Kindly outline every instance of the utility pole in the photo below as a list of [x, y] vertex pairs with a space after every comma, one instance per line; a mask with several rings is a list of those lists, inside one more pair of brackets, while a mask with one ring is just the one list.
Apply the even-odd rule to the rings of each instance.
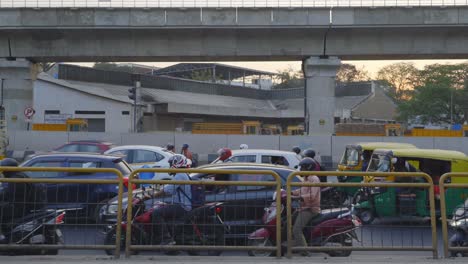
[[450, 94], [450, 130], [452, 129], [453, 123], [453, 88], [449, 91], [451, 91]]
[[128, 97], [133, 100], [133, 117], [132, 128], [134, 133], [137, 133], [137, 107], [139, 96], [139, 89], [141, 86], [140, 79], [140, 75], [138, 74], [132, 74], [131, 77], [133, 85], [133, 87], [129, 89], [128, 90], [129, 94]]

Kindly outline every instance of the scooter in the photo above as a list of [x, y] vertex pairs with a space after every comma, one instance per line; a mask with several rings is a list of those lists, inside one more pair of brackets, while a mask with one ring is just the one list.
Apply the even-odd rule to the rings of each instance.
[[[468, 247], [468, 198], [464, 203], [456, 208], [453, 213], [452, 219], [449, 223], [450, 227], [454, 229], [455, 233], [452, 236], [449, 241], [449, 245], [452, 247]], [[449, 254], [453, 257], [462, 256], [468, 257], [468, 251], [461, 252], [461, 251], [452, 250]]]
[[[0, 238], [0, 244], [29, 245], [59, 245], [63, 244], [63, 236], [61, 230], [56, 226], [64, 223], [65, 211], [63, 210], [46, 210], [42, 211], [37, 211], [22, 218], [14, 220], [14, 224], [10, 225], [4, 225], [4, 234], [2, 238]], [[58, 255], [58, 249], [33, 249], [33, 250], [26, 248], [25, 249], [20, 248], [16, 249], [4, 249], [0, 251], [1, 254], [18, 255]]]
[[[193, 245], [220, 246], [224, 245], [224, 237], [226, 230], [224, 223], [221, 217], [223, 209], [222, 203], [212, 203], [192, 209], [183, 219], [178, 219], [171, 223], [169, 230], [173, 239], [177, 245]], [[133, 245], [158, 245], [162, 243], [161, 239], [162, 235], [153, 235], [152, 212], [157, 209], [168, 205], [163, 202], [155, 202], [150, 208], [146, 208], [143, 197], [145, 192], [144, 187], [141, 193], [141, 197], [135, 196], [132, 201], [133, 210], [132, 208], [133, 217], [129, 220], [127, 219], [122, 222], [121, 251], [125, 249], [125, 240], [127, 228], [132, 228], [131, 235], [131, 241]], [[105, 245], [115, 245], [116, 241], [116, 227], [111, 227], [105, 236]], [[213, 256], [218, 256], [223, 252], [220, 250], [208, 250], [208, 255]], [[190, 255], [198, 255], [198, 251], [190, 250], [186, 252]], [[164, 251], [169, 255], [176, 255], [179, 251]], [[115, 254], [114, 250], [105, 250], [106, 254], [111, 255]], [[128, 212], [126, 208], [123, 215], [125, 219]], [[130, 253], [134, 255], [139, 253], [137, 250]]]
[[[347, 247], [352, 246], [353, 239], [358, 240], [355, 230], [361, 226], [361, 222], [356, 216], [352, 215], [350, 209], [337, 209], [323, 210], [319, 217], [313, 218], [307, 225], [303, 232], [309, 246], [325, 246], [331, 244], [339, 244]], [[265, 212], [262, 219], [265, 227], [255, 231], [248, 236], [250, 246], [260, 247], [265, 246], [274, 246], [276, 241], [276, 218], [277, 214], [276, 205], [276, 193], [273, 197], [273, 202], [270, 206], [265, 208]], [[281, 212], [282, 231], [281, 238], [285, 241], [287, 236], [286, 227], [287, 216], [285, 207], [286, 201], [286, 191], [281, 190]], [[350, 250], [339, 250], [339, 248], [335, 251], [326, 251], [328, 255], [334, 257], [343, 257], [348, 256], [353, 252]], [[270, 256], [274, 254], [269, 251], [249, 250], [248, 253], [251, 256]]]

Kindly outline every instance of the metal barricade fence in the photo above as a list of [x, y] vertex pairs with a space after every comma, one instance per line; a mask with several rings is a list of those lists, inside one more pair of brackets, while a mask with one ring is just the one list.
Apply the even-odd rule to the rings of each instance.
[[[247, 238], [239, 245], [232, 242], [228, 246], [226, 233], [222, 234], [218, 233], [219, 227], [227, 233], [234, 228], [236, 220], [240, 220], [238, 229], [244, 229], [244, 234], [248, 235], [251, 232], [264, 227], [264, 223], [252, 222], [248, 219], [241, 219], [252, 214], [247, 211], [253, 208], [257, 211], [254, 215], [255, 220], [262, 219], [264, 208], [274, 199], [272, 194], [276, 192], [276, 199], [280, 201], [281, 189], [284, 180], [276, 172], [268, 170], [244, 170], [228, 169], [224, 170], [212, 169], [139, 169], [131, 173], [129, 180], [128, 203], [139, 200], [133, 200], [138, 197], [133, 194], [133, 185], [147, 184], [158, 185], [168, 184], [168, 180], [145, 180], [135, 179], [135, 175], [142, 172], [165, 173], [195, 173], [206, 176], [204, 180], [171, 180], [170, 185], [179, 187], [184, 185], [211, 187], [216, 188], [234, 186], [239, 187], [244, 185], [245, 192], [222, 193], [211, 189], [213, 193], [212, 202], [221, 202], [220, 206], [215, 203], [211, 205], [218, 215], [214, 216], [221, 219], [217, 223], [205, 222], [204, 216], [210, 216], [210, 212], [205, 211], [211, 207], [203, 206], [194, 209], [189, 213], [189, 222], [177, 222], [177, 226], [168, 227], [172, 230], [172, 237], [178, 242], [174, 245], [163, 245], [159, 242], [163, 239], [153, 235], [154, 228], [160, 228], [160, 223], [155, 225], [144, 220], [144, 215], [140, 213], [134, 214], [132, 210], [141, 210], [141, 207], [127, 206], [125, 226], [126, 256], [130, 256], [133, 252], [143, 250], [153, 250], [172, 251], [183, 250], [195, 255], [197, 251], [210, 251], [210, 254], [218, 255], [221, 251], [235, 251], [239, 250], [276, 252], [276, 256], [281, 257], [281, 219], [280, 214], [276, 214], [276, 241], [270, 241], [273, 243], [259, 246], [251, 245], [245, 245]], [[137, 235], [133, 235], [140, 230], [147, 233], [152, 232], [149, 238], [142, 239]], [[201, 238], [207, 237], [210, 232], [214, 232], [215, 241], [205, 241]], [[248, 187], [256, 187], [254, 186], [266, 187], [267, 190], [249, 191]], [[282, 210], [280, 202], [275, 205], [277, 213]], [[237, 175], [236, 181], [229, 181], [226, 175], [230, 177]], [[257, 174], [270, 179], [255, 177]], [[232, 226], [223, 222], [235, 223]], [[211, 227], [214, 231], [205, 231]], [[160, 206], [153, 203], [151, 207]], [[208, 203], [209, 201], [207, 191], [206, 196]], [[181, 232], [174, 230], [182, 228]], [[249, 201], [249, 197], [256, 198]], [[211, 176], [216, 178], [208, 180]], [[182, 194], [177, 191], [178, 196]], [[235, 219], [225, 219], [231, 217]], [[264, 195], [269, 194], [268, 198]], [[250, 176], [252, 180], [248, 181]], [[262, 213], [258, 213], [259, 209]], [[127, 226], [127, 222], [131, 227]]]
[[[291, 257], [293, 251], [298, 252], [312, 251], [317, 252], [327, 252], [339, 256], [347, 256], [353, 251], [432, 251], [434, 259], [438, 257], [436, 220], [435, 213], [434, 186], [430, 176], [424, 173], [402, 173], [394, 172], [390, 173], [368, 172], [323, 172], [295, 172], [289, 175], [286, 186], [287, 200], [287, 256]], [[424, 189], [429, 192], [423, 195], [427, 197], [429, 204], [428, 208], [431, 226], [430, 231], [432, 238], [432, 243], [429, 247], [424, 245], [424, 234], [420, 233], [420, 245], [405, 245], [405, 241], [411, 241], [412, 244], [416, 241], [413, 236], [415, 226], [401, 230], [401, 245], [396, 245], [391, 230], [392, 226], [383, 226], [380, 236], [380, 238], [372, 238], [376, 235], [372, 232], [365, 234], [363, 229], [374, 228], [372, 225], [361, 226], [361, 246], [352, 246], [352, 238], [354, 237], [359, 241], [357, 235], [351, 233], [355, 228], [355, 220], [349, 223], [349, 226], [333, 226], [333, 224], [325, 224], [324, 228], [333, 229], [340, 234], [347, 234], [338, 238], [347, 240], [338, 240], [333, 237], [325, 235], [324, 243], [320, 241], [309, 241], [308, 246], [293, 247], [292, 212], [293, 203], [291, 192], [293, 187], [325, 187], [348, 188], [354, 187], [367, 188], [372, 192], [378, 188], [386, 188], [382, 193], [386, 191], [390, 193], [391, 188], [407, 189], [412, 188]], [[412, 178], [417, 176], [426, 182], [415, 183], [385, 182], [355, 182], [351, 183], [343, 182], [323, 182], [319, 183], [305, 182], [291, 182], [292, 178], [298, 176], [316, 175], [320, 177], [338, 176], [355, 177], [371, 176], [384, 178], [393, 177]], [[331, 241], [336, 242], [342, 246], [325, 246], [323, 245]], [[427, 205], [415, 204], [412, 210], [423, 209], [417, 207], [427, 207]], [[321, 230], [316, 230], [315, 227], [309, 226], [309, 232], [323, 232]], [[393, 205], [387, 204], [392, 200], [385, 200], [386, 204], [380, 205], [384, 207], [389, 207]], [[363, 243], [363, 236], [367, 236], [366, 243], [372, 243], [369, 245]], [[379, 246], [374, 245], [374, 240], [379, 240]], [[312, 225], [319, 225], [321, 222], [315, 223], [313, 218]], [[321, 237], [320, 233], [314, 235], [314, 238]], [[405, 233], [409, 233], [410, 237], [404, 237]], [[334, 218], [340, 218], [336, 212]], [[395, 204], [397, 198], [393, 198]], [[371, 193], [371, 200], [374, 199]]]
[[[97, 187], [101, 188], [108, 187], [116, 190], [117, 204], [117, 215], [116, 232], [120, 235], [121, 231], [122, 209], [122, 201], [124, 186], [124, 178], [120, 170], [109, 168], [72, 168], [50, 167], [0, 167], [0, 172], [28, 172], [30, 178], [12, 178], [0, 178], [2, 202], [0, 212], [0, 222], [5, 238], [5, 244], [0, 243], [0, 251], [6, 250], [11, 251], [15, 250], [28, 253], [35, 252], [50, 254], [57, 254], [59, 249], [92, 249], [115, 250], [115, 257], [120, 258], [120, 240], [116, 240], [114, 244], [110, 245], [98, 242], [98, 228], [101, 224], [93, 217], [102, 205], [102, 201], [92, 200], [89, 196], [95, 194], [91, 189]], [[115, 179], [84, 179], [83, 177], [90, 177], [96, 173], [115, 175]], [[67, 173], [68, 178], [54, 178], [52, 174]], [[79, 203], [84, 208], [71, 208]], [[16, 192], [21, 187], [24, 197], [19, 196], [20, 191]], [[89, 216], [93, 216], [92, 223], [88, 223]], [[22, 202], [15, 202], [15, 198], [21, 198]], [[76, 238], [77, 234], [83, 234], [83, 238]], [[14, 192], [12, 196], [4, 197], [11, 194], [10, 191]], [[83, 225], [82, 221], [83, 216], [86, 220]], [[84, 241], [76, 243], [78, 239], [82, 239]], [[24, 208], [19, 212], [15, 209]], [[94, 242], [88, 243], [93, 238]], [[91, 229], [94, 225], [96, 230]]]
[[[447, 173], [441, 176], [439, 181], [440, 195], [440, 207], [442, 228], [442, 232], [444, 252], [444, 257], [456, 256], [458, 252], [468, 254], [468, 246], [459, 245], [455, 246], [450, 244], [449, 232], [448, 225], [450, 224], [454, 232], [460, 231], [466, 232], [468, 224], [468, 204], [464, 202], [468, 200], [468, 181], [466, 180], [468, 177], [468, 172], [464, 173]], [[462, 210], [460, 214], [453, 215], [456, 209]], [[452, 219], [448, 221], [448, 215], [452, 215]], [[467, 239], [464, 235], [461, 237]], [[464, 182], [457, 182], [461, 180]]]

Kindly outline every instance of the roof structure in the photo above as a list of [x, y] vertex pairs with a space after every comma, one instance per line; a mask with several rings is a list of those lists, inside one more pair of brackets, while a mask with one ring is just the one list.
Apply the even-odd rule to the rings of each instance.
[[216, 75], [216, 76], [220, 76], [224, 80], [232, 80], [244, 77], [255, 75], [264, 75], [271, 76], [276, 74], [274, 73], [246, 68], [217, 63], [180, 63], [171, 66], [154, 71], [153, 75], [166, 75], [183, 78], [189, 76], [190, 76], [191, 72], [199, 71], [214, 70]]

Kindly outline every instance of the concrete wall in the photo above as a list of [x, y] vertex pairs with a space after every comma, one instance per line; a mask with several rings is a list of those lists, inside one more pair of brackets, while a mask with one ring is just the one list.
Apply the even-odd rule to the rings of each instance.
[[126, 133], [103, 133], [49, 132], [27, 131], [19, 131], [10, 133], [10, 141], [9, 150], [22, 151], [28, 150], [41, 151], [49, 151], [58, 146], [68, 141], [88, 139], [110, 141], [117, 145], [142, 144], [151, 145], [164, 146], [168, 143], [174, 143], [178, 152], [184, 143], [189, 144], [192, 151], [199, 154], [199, 160], [206, 163], [209, 154], [215, 154], [218, 149], [222, 147], [229, 147], [233, 149], [238, 149], [240, 144], [248, 144], [250, 149], [257, 148], [261, 148], [287, 150], [291, 150], [293, 146], [299, 146], [301, 149], [312, 148], [321, 156], [326, 158], [327, 160], [332, 159], [334, 163], [338, 162], [341, 157], [345, 145], [360, 142], [370, 142], [379, 141], [411, 143], [421, 148], [431, 148], [455, 150], [461, 151], [468, 154], [468, 138], [442, 138], [420, 137], [347, 137], [313, 136], [268, 136], [226, 135], [197, 135], [181, 133], [162, 132], [158, 133], [142, 133], [138, 134]]

